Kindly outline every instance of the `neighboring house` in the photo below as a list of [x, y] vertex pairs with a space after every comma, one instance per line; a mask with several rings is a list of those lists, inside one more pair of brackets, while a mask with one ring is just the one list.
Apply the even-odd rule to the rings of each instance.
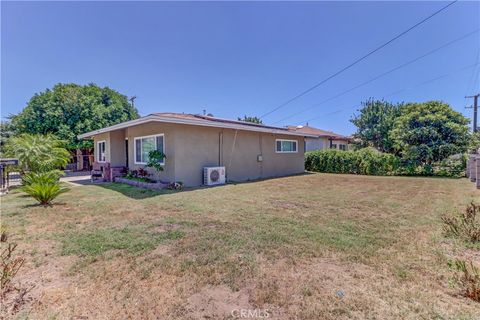
[[155, 174], [155, 178], [164, 182], [182, 181], [186, 186], [198, 186], [203, 184], [203, 167], [225, 166], [227, 181], [243, 181], [262, 178], [290, 175], [304, 172], [304, 137], [314, 138], [314, 135], [291, 131], [285, 128], [273, 127], [246, 122], [223, 119], [208, 116], [172, 113], [155, 113], [141, 118], [79, 135], [79, 139], [94, 139], [95, 161], [105, 164], [107, 168], [117, 168], [126, 167], [131, 170], [145, 168], [149, 151], [156, 149], [163, 151], [166, 156], [164, 160], [164, 171], [156, 173], [154, 169], [148, 168], [149, 173]]
[[313, 135], [316, 137], [307, 137], [305, 140], [305, 152], [310, 151], [333, 148], [333, 149], [344, 150], [348, 150], [348, 146], [351, 141], [351, 137], [344, 136], [333, 132], [320, 129], [312, 127], [308, 125], [302, 126], [303, 125], [295, 126], [287, 126], [287, 129], [293, 132], [300, 133], [307, 135]]

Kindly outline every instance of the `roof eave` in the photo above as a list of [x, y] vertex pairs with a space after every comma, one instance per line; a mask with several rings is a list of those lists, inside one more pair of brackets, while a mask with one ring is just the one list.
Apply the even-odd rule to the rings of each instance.
[[275, 134], [280, 134], [307, 137], [317, 137], [314, 135], [294, 132], [280, 129], [256, 127], [245, 128], [240, 124], [218, 123], [212, 123], [207, 120], [171, 119], [173, 118], [158, 116], [153, 114], [138, 119], [132, 120], [108, 127], [77, 135], [78, 139], [86, 139], [91, 138], [96, 135], [137, 125], [152, 121], [159, 122], [180, 124], [213, 127], [237, 130], [260, 132]]

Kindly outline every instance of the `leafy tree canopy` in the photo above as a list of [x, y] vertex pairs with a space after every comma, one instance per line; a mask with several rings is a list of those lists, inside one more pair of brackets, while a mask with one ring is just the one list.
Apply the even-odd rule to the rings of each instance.
[[431, 165], [433, 162], [440, 161], [454, 154], [466, 152], [470, 141], [470, 136], [468, 126], [469, 120], [460, 113], [455, 111], [447, 104], [440, 101], [430, 101], [425, 103], [414, 103], [406, 105], [402, 109], [401, 115], [395, 120], [395, 124], [391, 134], [396, 149], [399, 150], [402, 157], [420, 165]]
[[370, 99], [362, 103], [359, 115], [355, 115], [350, 121], [357, 127], [357, 131], [354, 135], [354, 140], [358, 144], [357, 147], [373, 147], [383, 152], [394, 153], [394, 144], [391, 135], [391, 130], [393, 129], [396, 118], [400, 115], [403, 104], [394, 104], [381, 100]]
[[140, 117], [137, 111], [128, 101], [127, 97], [107, 87], [102, 88], [94, 84], [85, 85], [65, 84], [60, 83], [45, 91], [34, 95], [23, 110], [18, 114], [10, 117], [12, 128], [15, 134], [27, 133], [32, 134], [53, 134], [62, 140], [66, 141], [69, 149], [91, 147], [91, 142], [78, 140], [76, 135]]
[[478, 131], [471, 134], [470, 141], [468, 149], [469, 152], [478, 154], [480, 150], [480, 131]]
[[259, 118], [255, 116], [247, 116], [245, 114], [243, 118], [238, 117], [237, 119], [240, 121], [250, 122], [258, 124], [263, 124], [262, 120]]
[[8, 140], [12, 134], [12, 130], [10, 122], [6, 121], [1, 121], [0, 124], [0, 154], [1, 156], [4, 152], [4, 150], [3, 150]]

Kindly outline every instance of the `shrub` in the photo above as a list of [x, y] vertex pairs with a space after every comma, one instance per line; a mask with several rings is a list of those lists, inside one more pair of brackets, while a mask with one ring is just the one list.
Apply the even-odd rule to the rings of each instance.
[[30, 184], [25, 186], [22, 188], [24, 192], [31, 196], [35, 199], [42, 205], [49, 205], [53, 199], [54, 199], [60, 194], [69, 190], [67, 188], [61, 187], [59, 183], [44, 183], [35, 181]]
[[435, 165], [433, 169], [434, 171], [434, 175], [438, 176], [453, 177], [463, 177], [465, 174], [466, 165], [467, 161], [467, 154], [461, 155], [455, 155], [443, 160]]
[[32, 183], [53, 184], [58, 183], [59, 179], [62, 174], [62, 172], [58, 170], [51, 170], [53, 171], [39, 172], [29, 172], [25, 174], [22, 178], [23, 184], [26, 185], [31, 185]]
[[5, 293], [13, 289], [13, 287], [11, 283], [13, 279], [25, 262], [24, 258], [13, 256], [18, 244], [14, 243], [8, 242], [8, 235], [4, 227], [2, 226], [1, 234], [0, 238], [1, 246], [3, 249], [0, 256], [0, 280], [1, 296], [5, 296]]
[[146, 177], [150, 176], [150, 172], [149, 174], [148, 171], [143, 168], [139, 168], [137, 171], [137, 177], [148, 178]]
[[150, 175], [145, 169], [141, 168], [138, 170], [132, 170], [127, 173], [124, 177], [127, 179], [137, 181], [153, 183], [157, 181], [148, 178]]
[[448, 177], [459, 177], [464, 175], [465, 165], [465, 157], [462, 155], [450, 158], [432, 165], [419, 165], [414, 161], [406, 159], [402, 159], [392, 154], [379, 152], [378, 150], [369, 147], [357, 150], [344, 151], [333, 149], [327, 149], [309, 152], [305, 153], [305, 169], [309, 171], [336, 173], [363, 174], [364, 175], [414, 175], [429, 176], [434, 175]]
[[472, 261], [467, 262], [462, 260], [456, 259], [453, 265], [456, 270], [461, 272], [458, 276], [458, 273], [455, 278], [456, 282], [462, 287], [465, 296], [475, 301], [480, 302], [480, 268], [474, 265]]
[[319, 172], [340, 173], [362, 174], [369, 175], [389, 175], [394, 174], [398, 166], [398, 159], [394, 156], [390, 154], [382, 153], [372, 148], [366, 148], [356, 151], [344, 151], [333, 149], [320, 150], [306, 153], [305, 160], [305, 166], [306, 170]]
[[125, 178], [132, 179], [130, 178], [134, 178], [138, 176], [138, 171], [136, 170], [131, 170], [127, 172], [125, 176]]
[[472, 202], [472, 203], [466, 206], [465, 212], [451, 215], [445, 215], [441, 218], [444, 224], [443, 228], [447, 235], [463, 239], [475, 243], [480, 241], [480, 205], [477, 205]]

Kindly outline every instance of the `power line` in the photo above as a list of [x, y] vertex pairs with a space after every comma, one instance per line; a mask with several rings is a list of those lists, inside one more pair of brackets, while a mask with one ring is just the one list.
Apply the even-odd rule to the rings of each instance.
[[454, 0], [445, 6], [436, 11], [430, 15], [399, 34], [370, 52], [359, 58], [345, 67], [338, 71], [311, 87], [290, 99], [268, 112], [260, 116], [260, 120], [261, 119], [270, 114], [289, 104], [295, 100], [303, 96], [326, 82], [342, 73], [363, 60], [393, 42], [425, 22], [449, 7], [459, 0]]
[[[390, 96], [395, 95], [399, 93], [404, 91], [413, 89], [444, 78], [445, 78], [461, 71], [463, 71], [473, 67], [480, 66], [480, 62], [472, 64], [471, 64], [455, 70], [449, 73], [438, 76], [422, 82], [418, 83], [415, 85], [398, 90], [395, 91], [383, 96], [384, 98]], [[357, 105], [346, 108], [342, 108], [338, 109], [335, 111], [320, 115], [301, 122], [301, 123], [305, 122], [309, 122], [327, 116], [340, 113], [346, 110], [347, 109], [349, 109], [359, 106]]]
[[275, 124], [291, 118], [314, 108], [325, 103], [335, 99], [361, 87], [379, 79], [391, 73], [409, 65], [440, 50], [464, 39], [478, 32], [480, 28], [468, 33], [441, 46], [429, 51], [426, 53], [419, 56], [400, 65], [378, 75], [351, 88], [344, 91], [322, 101], [304, 109], [294, 113], [277, 121], [271, 124]]
[[458, 72], [466, 70], [470, 68], [474, 68], [475, 70], [475, 67], [480, 66], [480, 62], [476, 62], [476, 63], [469, 65], [465, 66], [455, 70], [452, 72], [438, 76], [422, 82], [416, 84], [416, 85], [398, 90], [395, 91], [383, 96], [383, 98], [389, 97], [397, 94], [401, 92], [409, 90], [417, 87], [422, 86], [427, 84], [450, 76]]

